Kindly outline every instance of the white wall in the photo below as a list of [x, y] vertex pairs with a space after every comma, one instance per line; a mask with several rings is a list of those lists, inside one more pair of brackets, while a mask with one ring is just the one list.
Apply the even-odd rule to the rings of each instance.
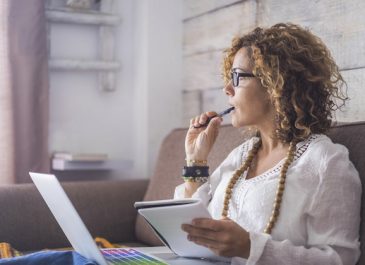
[[[87, 173], [88, 176], [120, 178], [133, 176], [146, 177], [150, 175], [161, 140], [171, 129], [179, 125], [181, 120], [181, 70], [182, 44], [181, 1], [157, 0], [152, 1], [142, 0], [117, 0], [115, 10], [122, 16], [122, 22], [116, 29], [116, 54], [122, 68], [118, 73], [116, 90], [112, 92], [100, 91], [98, 87], [98, 74], [94, 72], [50, 72], [50, 152], [63, 150], [73, 152], [107, 152], [112, 160], [133, 160], [134, 166], [129, 172], [120, 169], [110, 172]], [[98, 30], [89, 26], [84, 26], [53, 24], [51, 28], [51, 57], [69, 57], [81, 59], [96, 59], [98, 54]]]
[[160, 0], [156, 1], [142, 0], [136, 1], [135, 23], [136, 27], [135, 44], [135, 71], [134, 75], [135, 79], [135, 112], [136, 116], [135, 131], [137, 136], [135, 145], [136, 149], [136, 153], [135, 160], [137, 173], [142, 176], [147, 176], [151, 174], [154, 166], [158, 149], [163, 138], [171, 129], [176, 127], [181, 126], [182, 94], [181, 76], [182, 66], [182, 1]]

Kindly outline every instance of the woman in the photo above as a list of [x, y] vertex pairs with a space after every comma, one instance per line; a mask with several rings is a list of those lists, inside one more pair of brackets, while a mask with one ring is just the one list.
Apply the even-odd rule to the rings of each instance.
[[[183, 224], [182, 229], [187, 232], [188, 239], [199, 245], [206, 246], [218, 255], [232, 257], [232, 264], [319, 264], [323, 265], [346, 264], [355, 264], [359, 257], [359, 235], [361, 186], [358, 173], [349, 159], [348, 150], [343, 146], [332, 142], [324, 133], [329, 129], [331, 122], [331, 112], [341, 105], [346, 99], [341, 92], [344, 81], [330, 53], [320, 39], [301, 27], [291, 24], [278, 24], [266, 29], [257, 28], [247, 35], [233, 40], [232, 45], [226, 52], [223, 70], [226, 83], [224, 91], [234, 109], [231, 114], [233, 127], [246, 126], [257, 132], [255, 136], [234, 149], [210, 177], [205, 177], [207, 169], [207, 158], [217, 136], [222, 119], [213, 112], [204, 113], [191, 120], [185, 143], [187, 163], [183, 174], [185, 183], [176, 188], [175, 198], [192, 197], [202, 199], [214, 219], [196, 219], [190, 224]], [[213, 117], [207, 127], [202, 126], [210, 117]]]

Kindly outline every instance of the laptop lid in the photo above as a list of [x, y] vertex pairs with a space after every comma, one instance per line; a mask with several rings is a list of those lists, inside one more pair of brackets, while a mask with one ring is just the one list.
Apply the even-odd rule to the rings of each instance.
[[107, 263], [80, 217], [57, 179], [54, 175], [29, 172], [32, 180], [54, 216], [66, 236], [74, 249], [79, 253], [85, 257], [96, 262], [101, 265], [107, 265]]

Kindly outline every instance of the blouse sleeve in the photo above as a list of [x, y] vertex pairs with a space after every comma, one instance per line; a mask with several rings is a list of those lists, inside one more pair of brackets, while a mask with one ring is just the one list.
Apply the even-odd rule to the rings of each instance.
[[[207, 182], [200, 186], [197, 190], [192, 196], [192, 198], [197, 198], [201, 199], [203, 203], [204, 203], [207, 207], [216, 189], [222, 178], [223, 173], [229, 170], [236, 168], [239, 163], [240, 159], [242, 155], [242, 145], [235, 148], [226, 158], [214, 171], [209, 178]], [[184, 183], [175, 188], [174, 199], [179, 199], [184, 198], [185, 188]]]
[[355, 265], [360, 255], [359, 244], [360, 210], [361, 198], [361, 184], [358, 173], [349, 159], [347, 150], [344, 146], [331, 144], [327, 151], [322, 153], [322, 159], [317, 173], [319, 179], [313, 195], [309, 198], [308, 211], [304, 217], [306, 221], [308, 237], [306, 246], [297, 246], [293, 244], [288, 240], [280, 241], [274, 241], [270, 235], [259, 233], [250, 233], [251, 245], [251, 252], [247, 262], [235, 257], [232, 264], [263, 265], [286, 264], [299, 264], [308, 265], [312, 264], [331, 265]]

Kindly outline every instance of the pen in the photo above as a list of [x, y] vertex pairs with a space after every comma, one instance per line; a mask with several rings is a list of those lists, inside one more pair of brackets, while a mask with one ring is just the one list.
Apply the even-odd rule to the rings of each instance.
[[192, 126], [195, 128], [199, 128], [207, 126], [212, 118], [217, 117], [222, 117], [230, 113], [234, 108], [235, 107], [231, 107], [219, 113], [218, 114], [208, 118], [206, 122], [203, 124], [198, 125], [200, 126]]

